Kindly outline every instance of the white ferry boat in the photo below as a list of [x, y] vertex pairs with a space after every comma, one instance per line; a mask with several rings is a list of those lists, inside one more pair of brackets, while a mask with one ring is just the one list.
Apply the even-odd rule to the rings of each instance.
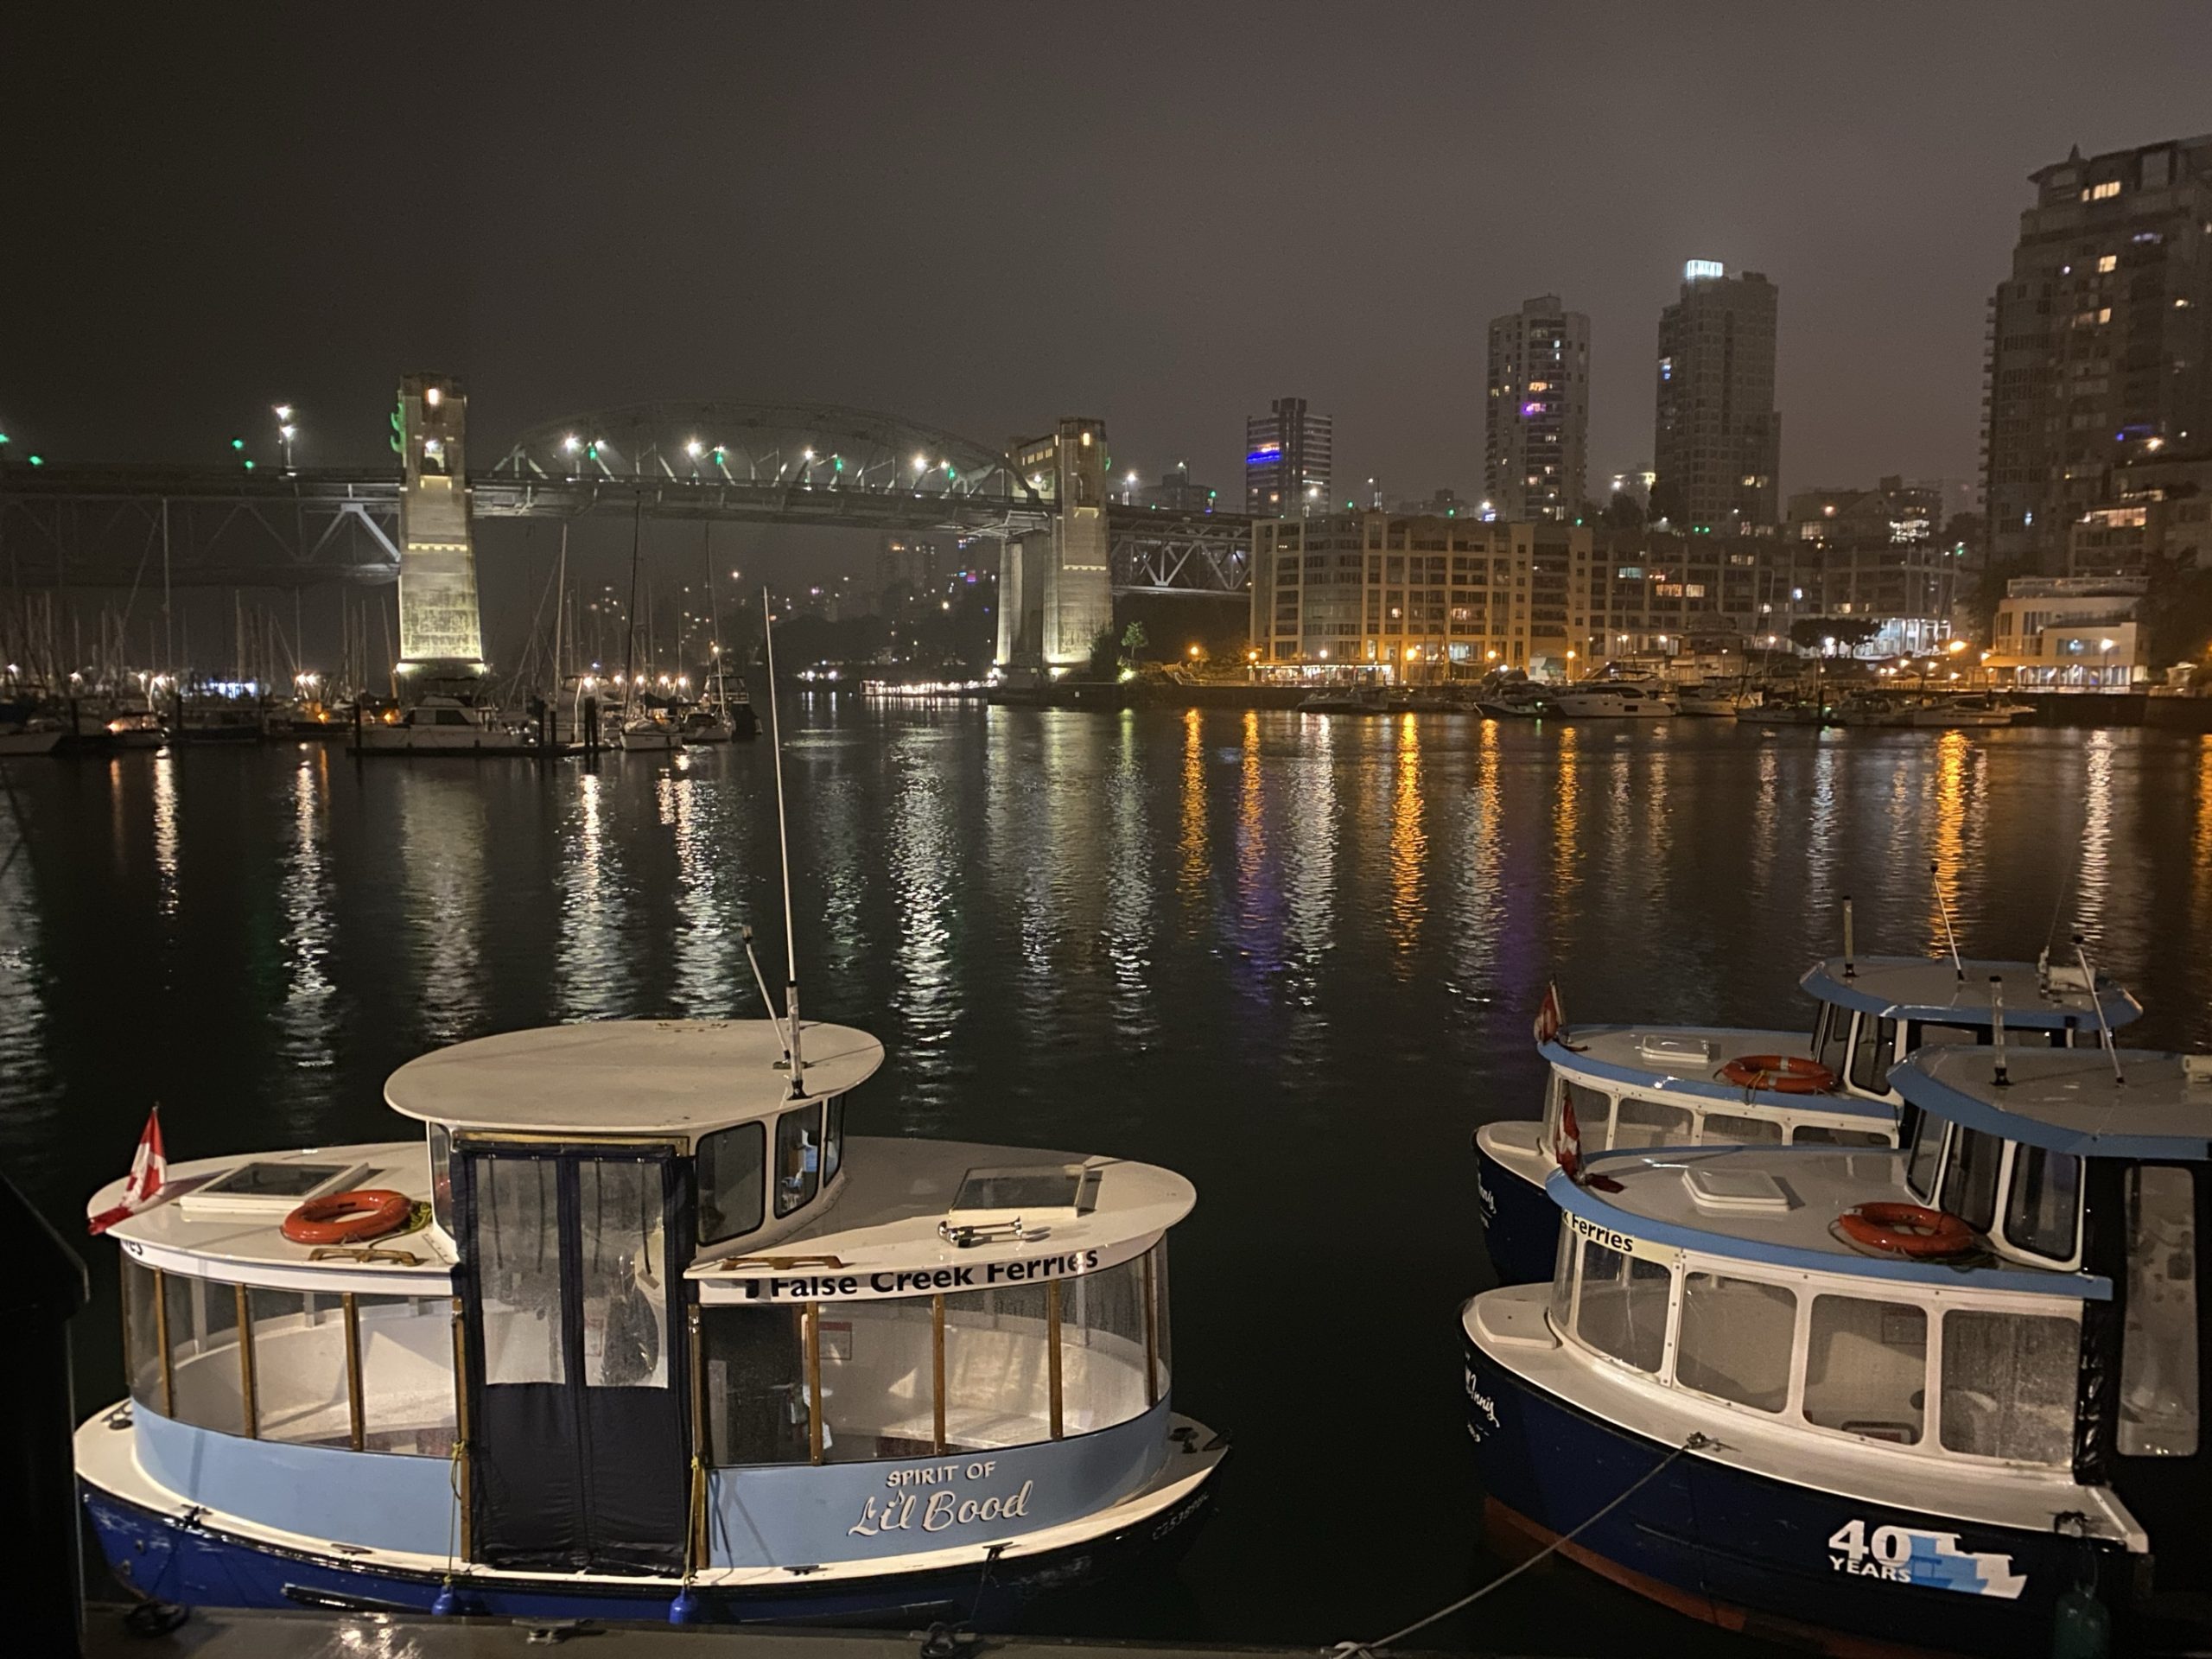
[[1549, 1069], [1541, 1119], [1496, 1120], [1477, 1131], [1478, 1196], [1489, 1255], [1502, 1283], [1539, 1281], [1551, 1273], [1560, 1221], [1545, 1185], [1560, 1163], [1615, 1149], [1727, 1144], [1885, 1146], [1895, 1143], [1899, 1096], [1889, 1076], [1895, 1064], [1925, 1045], [1989, 1042], [1995, 995], [2002, 995], [2004, 1020], [2016, 1033], [2056, 1046], [2099, 1040], [2099, 1020], [2115, 1028], [2140, 1015], [2135, 998], [2100, 972], [2093, 1001], [2087, 970], [2052, 963], [1845, 956], [1815, 963], [1799, 982], [1818, 1004], [1811, 1032], [1636, 1025], [1591, 1025], [1561, 1028], [1537, 1043]]
[[1663, 718], [1681, 712], [1677, 697], [1656, 682], [1600, 679], [1550, 687], [1548, 694], [1559, 718], [1568, 720], [1595, 718]]
[[1469, 1427], [1493, 1520], [1559, 1545], [1568, 1557], [1695, 1618], [1834, 1654], [2128, 1655], [2205, 1651], [2212, 1621], [2200, 1589], [2207, 1458], [2203, 1280], [2212, 1181], [2212, 1058], [2050, 1047], [2005, 1050], [2000, 1044], [1926, 1047], [1891, 1071], [1909, 1104], [1904, 1149], [1784, 1147], [1605, 1152], [1548, 1185], [1566, 1220], [1554, 1281], [1479, 1294], [1461, 1313]]
[[[112, 1567], [140, 1594], [182, 1604], [741, 1621], [1009, 1617], [1030, 1598], [1188, 1541], [1224, 1442], [1173, 1408], [1165, 1237], [1196, 1197], [1179, 1174], [1120, 1159], [847, 1133], [848, 1109], [883, 1058], [874, 1038], [830, 1024], [801, 1027], [802, 1089], [795, 1089], [779, 1024], [765, 1020], [604, 1022], [510, 1033], [430, 1052], [391, 1076], [386, 1101], [419, 1128], [413, 1140], [206, 1160], [172, 1167], [157, 1205], [120, 1221], [130, 1396], [81, 1426], [76, 1450], [84, 1497]], [[119, 1203], [121, 1182], [92, 1199], [95, 1214]]]

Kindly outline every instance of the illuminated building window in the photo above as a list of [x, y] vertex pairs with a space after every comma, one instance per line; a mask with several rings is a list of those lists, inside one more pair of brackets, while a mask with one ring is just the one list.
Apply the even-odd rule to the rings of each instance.
[[2096, 268], [2099, 273], [2109, 273], [2116, 270], [2116, 255], [2107, 254], [2099, 258]]
[[2082, 199], [2088, 200], [2103, 200], [2116, 197], [2120, 192], [2120, 184], [2117, 180], [2099, 182], [2084, 190]]

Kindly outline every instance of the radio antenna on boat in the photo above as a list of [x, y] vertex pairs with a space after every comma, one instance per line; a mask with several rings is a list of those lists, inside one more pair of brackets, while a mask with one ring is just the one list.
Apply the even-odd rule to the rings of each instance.
[[795, 917], [791, 900], [790, 858], [780, 739], [779, 702], [772, 641], [773, 624], [769, 588], [762, 587], [764, 640], [775, 784], [784, 912], [786, 925], [787, 969], [785, 1020], [783, 1036], [788, 1058], [790, 1095], [794, 1099], [804, 1096], [800, 1033], [799, 998], [795, 936]]
[[1989, 976], [1993, 1055], [1993, 1084], [1999, 1087], [2009, 1086], [2005, 1035], [2002, 974], [1993, 974]]
[[1929, 867], [1931, 886], [1937, 901], [1957, 980], [1963, 983], [1964, 973], [1946, 900], [1941, 885], [1939, 864], [1931, 861]]
[[2071, 937], [2087, 988], [2087, 992], [2097, 1017], [2102, 1045], [2111, 1062], [2114, 1073], [2116, 1084], [2125, 1086], [2126, 1080], [2122, 1066], [2096, 986], [2095, 976], [2086, 956], [2083, 936], [2078, 932]]
[[784, 1049], [786, 1066], [790, 1064], [791, 1046], [782, 1021], [777, 1015], [775, 1003], [766, 987], [764, 976], [753, 947], [753, 933], [749, 924], [741, 926], [741, 939], [750, 964], [765, 1007], [772, 1025], [776, 1027], [779, 1040]]
[[1849, 980], [1855, 977], [1853, 930], [1853, 909], [1852, 898], [1847, 894], [1842, 899], [1843, 949], [1843, 978]]

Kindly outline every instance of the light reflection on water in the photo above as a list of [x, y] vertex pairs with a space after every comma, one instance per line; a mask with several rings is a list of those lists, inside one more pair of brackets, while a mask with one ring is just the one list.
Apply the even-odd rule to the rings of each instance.
[[[1319, 1643], [1402, 1621], [1404, 1586], [1464, 1580], [1476, 1547], [1452, 1359], [1451, 1309], [1480, 1282], [1467, 1135], [1484, 1117], [1533, 1110], [1540, 1077], [1527, 1032], [1544, 980], [1555, 976], [1576, 1019], [1669, 1017], [1800, 1027], [1796, 975], [1836, 943], [1835, 904], [1853, 893], [1863, 951], [1942, 951], [1930, 863], [1968, 954], [2027, 957], [2076, 926], [2146, 1003], [2141, 1041], [2212, 1045], [2212, 965], [2195, 945], [2212, 912], [2212, 741], [2132, 732], [1838, 733], [1683, 720], [1636, 727], [1233, 711], [890, 710], [794, 698], [785, 717], [806, 1012], [868, 1026], [887, 1043], [887, 1071], [853, 1105], [857, 1133], [932, 1133], [1160, 1160], [1192, 1175], [1202, 1196], [1176, 1254], [1178, 1403], [1237, 1435], [1237, 1486], [1185, 1570], [1195, 1611], [1166, 1634]], [[378, 1095], [387, 1073], [434, 1042], [558, 1019], [757, 1012], [736, 930], [751, 921], [772, 982], [782, 964], [772, 788], [765, 743], [677, 758], [609, 755], [594, 773], [572, 765], [364, 763], [280, 749], [15, 766], [39, 855], [0, 877], [0, 1158], [58, 1221], [124, 1166], [149, 1101], [160, 1096], [172, 1156], [395, 1134]], [[1594, 1650], [1648, 1637], [1653, 1617], [1576, 1580], [1578, 1640]], [[1533, 1579], [1529, 1599], [1487, 1602], [1486, 1646], [1528, 1645], [1552, 1626]], [[106, 1301], [86, 1319], [79, 1365], [90, 1396], [112, 1384], [114, 1315]], [[1389, 1525], [1306, 1524], [1315, 1491], [1366, 1496]], [[1389, 1402], [1390, 1457], [1376, 1465], [1376, 1401]]]

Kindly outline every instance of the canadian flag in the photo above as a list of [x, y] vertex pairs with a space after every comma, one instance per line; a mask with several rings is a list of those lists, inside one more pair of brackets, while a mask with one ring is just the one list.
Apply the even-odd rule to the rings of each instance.
[[122, 1202], [89, 1219], [88, 1230], [94, 1236], [104, 1233], [115, 1224], [147, 1208], [158, 1200], [166, 1180], [166, 1162], [156, 1105], [152, 1108], [138, 1142], [124, 1185]]
[[1563, 1008], [1554, 982], [1548, 982], [1545, 993], [1534, 1020], [1534, 1034], [1535, 1042], [1540, 1046], [1552, 1041], [1564, 1027]]
[[1558, 1131], [1554, 1147], [1555, 1160], [1571, 1180], [1580, 1183], [1581, 1179], [1581, 1148], [1579, 1122], [1571, 1097], [1562, 1096]]

